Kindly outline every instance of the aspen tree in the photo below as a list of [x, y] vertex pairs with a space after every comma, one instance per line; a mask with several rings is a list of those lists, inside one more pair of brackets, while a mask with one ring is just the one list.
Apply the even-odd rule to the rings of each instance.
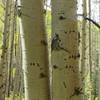
[[49, 95], [49, 82], [48, 59], [48, 52], [47, 47], [48, 49], [48, 44], [46, 39], [46, 35], [44, 22], [43, 13], [43, 4], [42, 0], [21, 0], [21, 8], [19, 12], [20, 18], [22, 23], [20, 23], [21, 28], [20, 29], [22, 48], [22, 63], [24, 75], [25, 93], [25, 99], [28, 100], [48, 100], [50, 99]]
[[82, 98], [83, 93], [81, 84], [80, 80], [79, 69], [79, 60], [80, 56], [78, 48], [79, 48], [79, 33], [77, 29], [77, 17], [76, 19], [77, 0], [52, 0], [52, 34], [51, 51], [51, 55], [52, 73], [52, 100], [83, 100], [83, 96]]

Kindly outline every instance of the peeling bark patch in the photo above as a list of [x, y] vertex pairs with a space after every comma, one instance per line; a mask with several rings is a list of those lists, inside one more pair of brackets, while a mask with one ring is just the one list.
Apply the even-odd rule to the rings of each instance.
[[47, 46], [47, 42], [45, 40], [41, 40], [41, 44], [45, 45], [46, 46]]
[[64, 88], [68, 88], [66, 86], [66, 84], [67, 83], [63, 82]]
[[45, 78], [47, 76], [43, 73], [40, 73], [40, 78]]
[[51, 45], [51, 52], [54, 50], [58, 51], [62, 50], [68, 53], [70, 53], [68, 50], [62, 47], [60, 42], [61, 42], [59, 35], [55, 33], [55, 34], [52, 40]]
[[73, 94], [70, 96], [70, 98], [74, 96], [78, 96], [84, 93], [82, 91], [82, 88], [78, 87], [75, 87], [74, 90]]
[[52, 39], [51, 46], [51, 51], [53, 51], [54, 50], [59, 51], [60, 39], [59, 35], [55, 33], [55, 34]]
[[53, 68], [56, 69], [59, 67], [57, 65], [53, 65]]

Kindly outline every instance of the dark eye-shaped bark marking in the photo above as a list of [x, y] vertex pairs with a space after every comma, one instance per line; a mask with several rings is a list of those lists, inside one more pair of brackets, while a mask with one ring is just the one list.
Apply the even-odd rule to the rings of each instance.
[[40, 66], [38, 62], [37, 64], [38, 68]]
[[4, 85], [2, 84], [0, 87], [0, 89], [3, 88]]
[[57, 65], [53, 65], [53, 68], [56, 69], [59, 67]]
[[70, 56], [69, 57], [70, 60], [71, 58], [74, 59], [80, 58], [80, 54], [79, 53], [77, 54], [74, 55], [74, 54]]
[[69, 97], [72, 98], [74, 96], [78, 96], [84, 93], [82, 91], [82, 88], [79, 87], [75, 87], [74, 90], [73, 94]]
[[66, 13], [62, 12], [57, 14], [61, 15], [59, 16], [59, 20], [65, 20], [66, 19], [65, 14]]
[[35, 66], [35, 65], [39, 67], [40, 67], [40, 64], [38, 63], [32, 62], [28, 64], [31, 66]]
[[64, 62], [65, 61], [68, 59], [64, 58]]
[[65, 20], [66, 18], [66, 16], [65, 18], [62, 14], [59, 18], [59, 20]]
[[1, 55], [1, 59], [2, 58], [5, 56]]
[[68, 88], [66, 86], [66, 84], [67, 83], [63, 82], [64, 88]]
[[68, 69], [68, 65], [66, 65], [66, 69]]
[[35, 66], [35, 63], [33, 61], [33, 66]]
[[40, 73], [40, 78], [45, 78], [47, 76], [43, 73]]
[[47, 46], [47, 42], [45, 40], [41, 40], [41, 44], [45, 45], [46, 46]]
[[2, 77], [2, 74], [0, 74], [0, 77]]
[[66, 30], [64, 33], [67, 34]]
[[34, 64], [30, 63], [30, 67], [31, 66]]

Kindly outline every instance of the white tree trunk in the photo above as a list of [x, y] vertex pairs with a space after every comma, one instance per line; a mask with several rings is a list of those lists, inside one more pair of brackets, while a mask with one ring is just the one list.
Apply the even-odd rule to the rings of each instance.
[[[79, 71], [79, 65], [78, 63], [80, 56], [78, 48], [79, 48], [79, 34], [77, 28], [76, 10], [76, 8], [77, 0], [52, 0], [52, 36], [51, 51], [51, 55], [52, 73], [52, 100], [83, 100], [82, 93], [82, 87], [80, 82]], [[60, 44], [60, 48], [59, 46]], [[60, 39], [57, 39], [58, 38]]]
[[45, 29], [44, 21], [43, 16], [43, 9], [42, 0], [22, 0], [21, 5], [22, 3], [21, 13], [22, 11], [21, 20], [22, 23], [21, 28], [22, 28], [21, 31], [22, 50], [22, 64], [24, 72], [24, 76], [25, 90], [25, 99], [28, 100], [49, 100], [49, 87], [48, 68], [48, 56], [47, 45]]

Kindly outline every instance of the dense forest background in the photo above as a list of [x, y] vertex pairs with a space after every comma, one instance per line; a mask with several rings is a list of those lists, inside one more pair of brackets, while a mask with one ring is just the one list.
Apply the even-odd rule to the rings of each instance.
[[100, 100], [100, 0], [0, 0], [0, 100]]

